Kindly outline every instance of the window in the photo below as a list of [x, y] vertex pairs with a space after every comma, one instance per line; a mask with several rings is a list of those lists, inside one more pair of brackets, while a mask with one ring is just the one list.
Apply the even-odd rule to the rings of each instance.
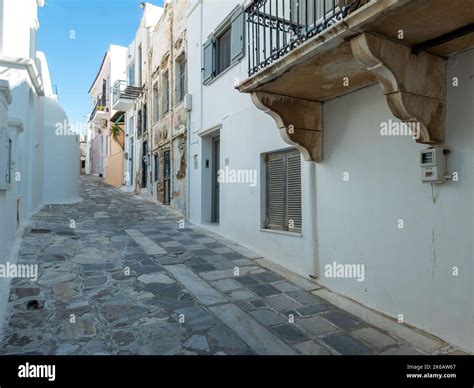
[[240, 6], [231, 13], [231, 14], [211, 36], [207, 42], [203, 46], [203, 82], [206, 84], [210, 83], [214, 78], [223, 72], [235, 63], [239, 61], [244, 55], [244, 15]]
[[186, 93], [186, 62], [184, 56], [181, 57], [176, 60], [176, 70], [175, 74], [176, 80], [175, 79], [176, 87], [176, 104], [183, 100]]
[[107, 103], [107, 80], [105, 79], [103, 79], [102, 91], [101, 100], [101, 106], [103, 107], [104, 111]]
[[152, 116], [153, 124], [157, 123], [159, 118], [159, 97], [158, 82], [155, 82], [154, 86], [153, 87], [152, 99], [153, 109]]
[[301, 160], [300, 153], [296, 150], [273, 153], [265, 155], [266, 173], [266, 184], [265, 207], [266, 212], [265, 225], [266, 229], [295, 232], [301, 232], [302, 224], [301, 193]]
[[7, 159], [6, 178], [6, 182], [9, 184], [11, 184], [11, 180], [12, 160], [12, 140], [10, 139], [8, 139], [7, 146]]
[[128, 72], [128, 85], [133, 86], [135, 86], [135, 65], [133, 64], [129, 67]]
[[159, 158], [158, 154], [155, 154], [154, 157], [154, 181], [157, 182], [158, 182], [159, 174]]
[[138, 136], [141, 136], [142, 128], [142, 111], [143, 110], [139, 109], [137, 115], [137, 128]]
[[146, 102], [143, 106], [142, 127], [142, 132], [145, 133], [147, 132], [147, 105]]
[[230, 67], [231, 63], [231, 27], [230, 27], [220, 35], [217, 39], [216, 45], [217, 55], [217, 76], [223, 72]]
[[140, 45], [138, 49], [138, 86], [141, 87], [143, 86], [142, 81], [142, 64], [143, 60], [142, 51], [142, 46]]
[[167, 71], [163, 73], [162, 84], [162, 111], [163, 115], [169, 112], [169, 75], [168, 71]]

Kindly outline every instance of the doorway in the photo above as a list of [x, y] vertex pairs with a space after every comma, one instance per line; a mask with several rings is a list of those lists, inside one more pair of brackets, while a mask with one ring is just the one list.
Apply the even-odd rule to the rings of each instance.
[[142, 183], [141, 188], [146, 188], [147, 186], [147, 177], [148, 169], [147, 156], [148, 150], [147, 141], [143, 141], [142, 152]]
[[135, 177], [134, 176], [134, 140], [132, 136], [130, 139], [130, 144], [129, 163], [130, 173], [128, 177], [129, 179], [130, 180], [126, 183], [129, 185], [133, 186]]
[[219, 223], [220, 213], [220, 184], [218, 180], [218, 176], [220, 168], [220, 137], [219, 136], [212, 138], [212, 168], [213, 166], [212, 175], [212, 207], [211, 222], [215, 223]]
[[170, 176], [171, 176], [170, 169], [170, 151], [169, 150], [165, 151], [164, 150], [163, 159], [163, 174], [164, 196], [164, 202], [165, 206], [170, 204], [171, 194], [171, 183]]

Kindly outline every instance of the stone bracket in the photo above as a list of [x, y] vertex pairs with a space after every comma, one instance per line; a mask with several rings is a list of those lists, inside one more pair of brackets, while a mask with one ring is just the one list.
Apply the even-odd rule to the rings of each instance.
[[280, 131], [281, 136], [285, 142], [296, 147], [302, 154], [306, 161], [320, 162], [322, 160], [323, 148], [323, 122], [322, 118], [323, 108], [323, 104], [319, 102], [278, 95], [264, 92], [252, 92], [252, 100], [256, 107], [268, 114], [275, 120]]
[[418, 130], [419, 136], [415, 138], [417, 142], [427, 144], [439, 144], [445, 141], [446, 93], [447, 67], [446, 62], [443, 58], [424, 52], [417, 54], [412, 54], [410, 47], [373, 34], [362, 33], [350, 41], [352, 52], [356, 60], [375, 76], [381, 86], [391, 112], [413, 130]]

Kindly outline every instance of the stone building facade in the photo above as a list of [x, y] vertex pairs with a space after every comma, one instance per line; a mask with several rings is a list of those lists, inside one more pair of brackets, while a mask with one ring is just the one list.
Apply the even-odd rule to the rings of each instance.
[[187, 0], [174, 0], [166, 3], [163, 14], [152, 35], [149, 56], [149, 66], [146, 92], [149, 110], [148, 118], [148, 126], [151, 130], [151, 152], [150, 157], [151, 189], [158, 202], [170, 206], [182, 214], [186, 214], [187, 190], [187, 176], [186, 172], [187, 158], [187, 133], [191, 100], [187, 92], [186, 10], [189, 4]]

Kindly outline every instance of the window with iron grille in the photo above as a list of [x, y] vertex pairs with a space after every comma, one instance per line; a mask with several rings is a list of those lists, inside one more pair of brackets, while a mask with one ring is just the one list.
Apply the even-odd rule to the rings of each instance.
[[176, 60], [176, 71], [175, 75], [176, 79], [176, 105], [183, 100], [186, 93], [186, 62], [184, 56], [182, 56]]
[[265, 229], [268, 229], [300, 233], [302, 229], [302, 205], [301, 182], [301, 160], [300, 153], [296, 150], [277, 152], [265, 155], [266, 178], [265, 208], [266, 212], [265, 225]]

